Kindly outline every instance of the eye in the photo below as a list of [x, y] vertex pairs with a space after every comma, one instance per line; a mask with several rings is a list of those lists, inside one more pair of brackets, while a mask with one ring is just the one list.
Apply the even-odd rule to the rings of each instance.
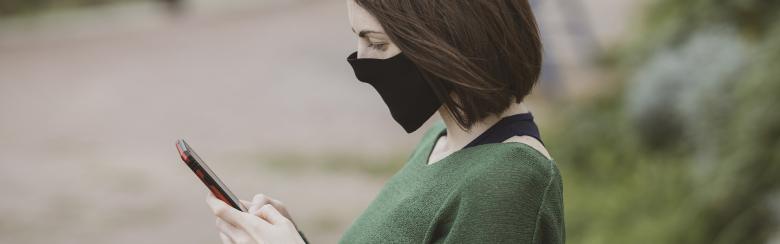
[[369, 43], [368, 46], [370, 48], [378, 50], [382, 50], [382, 51], [386, 49], [387, 47], [387, 43]]

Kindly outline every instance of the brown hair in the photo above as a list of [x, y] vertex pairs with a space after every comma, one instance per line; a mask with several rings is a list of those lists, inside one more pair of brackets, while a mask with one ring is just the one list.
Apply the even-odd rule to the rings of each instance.
[[499, 114], [506, 110], [512, 102], [521, 102], [525, 96], [529, 94], [539, 76], [542, 59], [542, 48], [535, 19], [527, 0], [355, 0], [357, 4], [365, 9], [379, 21], [389, 37], [409, 59], [419, 67], [440, 100], [463, 128], [468, 129], [475, 123], [486, 117]]

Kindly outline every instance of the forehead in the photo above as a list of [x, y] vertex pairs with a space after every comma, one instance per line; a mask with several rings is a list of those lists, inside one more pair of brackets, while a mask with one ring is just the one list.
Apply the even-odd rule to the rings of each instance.
[[364, 30], [371, 30], [376, 31], [383, 32], [383, 29], [380, 24], [376, 18], [363, 8], [357, 4], [354, 0], [347, 0], [347, 5], [349, 20], [352, 28], [357, 32]]

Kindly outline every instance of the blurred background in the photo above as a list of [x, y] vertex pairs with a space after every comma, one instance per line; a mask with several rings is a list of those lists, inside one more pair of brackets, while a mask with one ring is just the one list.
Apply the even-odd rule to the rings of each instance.
[[[401, 166], [423, 132], [407, 135], [392, 119], [375, 91], [355, 79], [345, 59], [357, 46], [347, 20], [344, 0], [1, 0], [0, 9], [0, 243], [215, 243], [219, 241], [213, 218], [205, 203], [206, 190], [180, 160], [174, 146], [175, 139], [186, 138], [234, 193], [247, 200], [260, 191], [285, 202], [299, 226], [313, 243], [333, 243], [375, 196], [385, 180]], [[742, 0], [568, 0], [532, 1], [545, 43], [544, 75], [529, 101], [546, 142], [564, 177], [567, 239], [571, 243], [780, 243], [780, 68], [780, 1]]]

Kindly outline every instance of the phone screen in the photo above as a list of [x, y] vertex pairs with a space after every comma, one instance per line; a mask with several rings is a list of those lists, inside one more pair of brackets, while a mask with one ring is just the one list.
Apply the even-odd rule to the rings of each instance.
[[184, 140], [178, 140], [176, 146], [182, 159], [186, 164], [207, 187], [215, 196], [234, 208], [244, 212], [247, 211], [236, 196], [232, 193], [210, 169], [205, 163]]

